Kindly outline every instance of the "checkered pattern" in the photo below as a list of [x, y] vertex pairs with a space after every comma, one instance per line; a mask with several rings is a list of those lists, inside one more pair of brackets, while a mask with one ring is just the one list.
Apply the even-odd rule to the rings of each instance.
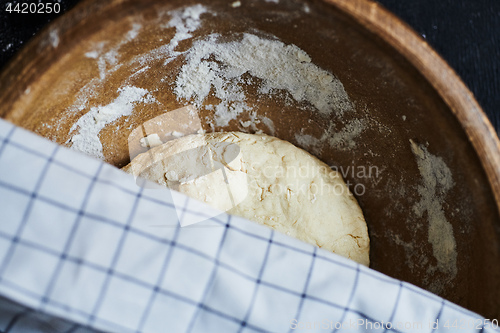
[[[115, 168], [62, 147], [0, 120], [0, 325], [0, 332], [84, 332], [95, 331], [128, 332], [282, 332], [304, 331], [313, 332], [359, 331], [392, 332], [431, 332], [429, 325], [439, 320], [440, 331], [457, 331], [444, 329], [445, 322], [464, 321], [472, 327], [459, 332], [499, 332], [483, 325], [481, 317], [409, 284], [390, 278], [348, 260], [242, 219], [217, 212], [205, 205], [168, 190], [138, 186], [134, 178]], [[204, 217], [208, 219], [181, 229], [179, 222]], [[383, 322], [401, 327], [379, 326]], [[174, 202], [184, 202], [180, 208]], [[409, 328], [408, 324], [422, 323]]]

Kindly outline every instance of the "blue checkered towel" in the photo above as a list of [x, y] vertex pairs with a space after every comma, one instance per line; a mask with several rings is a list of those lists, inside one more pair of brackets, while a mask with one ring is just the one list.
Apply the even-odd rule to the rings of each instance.
[[[227, 215], [170, 190], [137, 185], [134, 178], [113, 167], [55, 144], [0, 120], [0, 331], [5, 332], [84, 332], [99, 331], [122, 332], [339, 332], [429, 332], [438, 327], [440, 332], [500, 332], [492, 327], [496, 324], [414, 286], [388, 277], [346, 259], [240, 218]], [[181, 228], [178, 223], [201, 219], [205, 221]]]

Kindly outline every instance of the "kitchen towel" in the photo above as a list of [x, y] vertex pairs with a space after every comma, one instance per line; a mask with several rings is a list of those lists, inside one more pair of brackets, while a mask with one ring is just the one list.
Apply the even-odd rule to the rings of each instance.
[[227, 215], [173, 191], [143, 182], [109, 165], [60, 146], [0, 119], [0, 332], [87, 332], [98, 331], [121, 332], [389, 332], [499, 332], [497, 324], [412, 285], [389, 277], [354, 262], [241, 218]]

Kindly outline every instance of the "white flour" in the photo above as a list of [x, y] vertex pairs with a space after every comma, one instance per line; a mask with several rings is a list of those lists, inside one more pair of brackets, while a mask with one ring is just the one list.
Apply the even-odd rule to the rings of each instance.
[[200, 4], [192, 6], [177, 10], [171, 12], [171, 20], [168, 22], [167, 27], [173, 27], [177, 30], [174, 36], [171, 40], [168, 45], [170, 50], [174, 50], [178, 45], [179, 42], [186, 39], [193, 37], [191, 33], [195, 31], [199, 28], [201, 24], [200, 17], [203, 14], [208, 12], [207, 8]]
[[71, 107], [66, 110], [70, 112], [78, 112], [84, 110], [87, 106], [89, 98], [94, 97], [98, 88], [101, 88], [109, 74], [114, 72], [121, 67], [119, 50], [121, 46], [131, 41], [137, 37], [142, 26], [141, 24], [133, 23], [131, 29], [126, 33], [121, 41], [116, 45], [106, 50], [106, 42], [101, 42], [93, 45], [92, 49], [84, 53], [85, 57], [96, 60], [99, 73], [99, 77], [95, 77], [82, 87], [76, 97], [75, 103]]
[[423, 184], [418, 186], [418, 191], [422, 199], [414, 205], [414, 212], [421, 217], [426, 212], [429, 223], [428, 236], [428, 240], [431, 244], [433, 249], [433, 254], [437, 262], [437, 269], [454, 277], [457, 273], [457, 268], [456, 264], [457, 260], [456, 244], [451, 223], [447, 221], [443, 208], [444, 199], [447, 193], [454, 185], [451, 172], [441, 157], [430, 154], [425, 146], [417, 144], [410, 139], [412, 152], [415, 156], [420, 173], [423, 179]]
[[367, 127], [367, 121], [363, 119], [354, 119], [344, 123], [343, 129], [337, 130], [332, 126], [325, 130], [319, 138], [300, 132], [295, 134], [295, 139], [300, 147], [316, 154], [320, 154], [322, 150], [326, 145], [339, 150], [349, 150], [356, 147], [356, 139]]
[[57, 48], [59, 44], [59, 31], [56, 29], [52, 29], [49, 34], [50, 38], [51, 46], [52, 44], [53, 48]]
[[[145, 89], [129, 86], [125, 86], [119, 89], [120, 94], [118, 98], [110, 104], [106, 106], [93, 107], [72, 126], [70, 133], [75, 132], [67, 143], [71, 144], [71, 148], [100, 159], [104, 159], [102, 145], [99, 139], [99, 133], [106, 125], [123, 116], [128, 116], [132, 114], [135, 103], [140, 102], [146, 103], [157, 102]], [[96, 90], [102, 86], [107, 76], [121, 67], [119, 50], [121, 46], [133, 40], [139, 35], [142, 25], [135, 22], [117, 45], [106, 48], [106, 42], [97, 43], [94, 48], [83, 54], [88, 58], [96, 60], [99, 72], [99, 77], [93, 79], [82, 88], [76, 98], [76, 103], [67, 111], [74, 112], [84, 110], [87, 106], [89, 98], [95, 95]], [[200, 26], [200, 15], [207, 11], [203, 5], [196, 5], [187, 8], [171, 12], [171, 18], [166, 27], [174, 27], [176, 32], [170, 43], [152, 51], [153, 55], [160, 56], [171, 60], [183, 53], [173, 51], [180, 41], [192, 37], [190, 33]], [[133, 76], [147, 71], [150, 67], [142, 64], [154, 58], [149, 53], [146, 57], [140, 56], [131, 61], [141, 67]]]
[[127, 116], [131, 115], [137, 103], [148, 103], [155, 102], [155, 99], [149, 94], [147, 90], [130, 86], [126, 86], [118, 90], [119, 96], [110, 104], [103, 106], [93, 107], [74, 124], [69, 132], [77, 131], [67, 143], [72, 142], [71, 148], [99, 159], [104, 159], [103, 152], [103, 148], [99, 136], [100, 131], [108, 124], [113, 122], [123, 116]]
[[183, 41], [193, 37], [192, 33], [198, 29], [201, 25], [201, 15], [209, 12], [205, 6], [199, 4], [168, 12], [170, 19], [167, 24], [159, 24], [163, 28], [175, 28], [175, 33], [168, 43], [161, 46], [145, 54], [141, 55], [134, 59], [134, 62], [138, 62], [140, 66], [146, 65], [150, 62], [157, 59], [165, 59], [164, 64], [165, 66], [174, 59], [185, 53], [175, 50], [181, 41]]
[[[205, 6], [199, 4], [160, 14], [158, 20], [154, 23], [166, 30], [175, 29], [173, 37], [163, 45], [133, 58], [126, 64], [121, 62], [120, 47], [138, 37], [143, 25], [135, 22], [131, 28], [116, 45], [110, 45], [105, 41], [97, 43], [85, 53], [86, 57], [96, 61], [99, 75], [82, 88], [76, 98], [76, 103], [67, 110], [72, 112], [85, 110], [88, 106], [88, 99], [105, 86], [107, 77], [125, 64], [136, 71], [129, 78], [141, 75], [147, 75], [152, 61], [163, 60], [164, 66], [168, 66], [172, 60], [182, 56], [185, 62], [178, 74], [173, 87], [178, 99], [215, 111], [215, 118], [205, 120], [212, 126], [224, 126], [245, 112], [250, 121], [240, 121], [240, 125], [258, 132], [256, 124], [263, 123], [274, 135], [274, 125], [271, 120], [258, 114], [253, 105], [248, 105], [245, 86], [258, 84], [257, 88], [259, 94], [284, 98], [287, 103], [294, 101], [308, 104], [310, 109], [325, 115], [335, 114], [337, 117], [354, 108], [341, 82], [333, 75], [315, 65], [307, 54], [295, 45], [287, 45], [276, 39], [266, 39], [253, 34], [239, 34], [240, 39], [232, 42], [222, 42], [219, 34], [212, 34], [195, 41], [189, 49], [180, 51], [178, 46], [180, 42], [192, 38], [195, 31], [201, 27], [203, 14], [218, 15], [209, 11]], [[134, 104], [144, 98], [152, 103], [153, 99], [144, 89], [134, 87], [126, 81], [120, 91], [120, 97], [108, 106], [94, 107], [71, 128], [70, 133], [75, 133], [68, 142], [75, 149], [99, 158], [103, 159], [102, 146], [99, 141], [98, 134], [104, 126], [122, 116], [127, 116], [132, 113]], [[128, 106], [122, 111], [116, 110], [116, 118], [100, 121], [92, 125], [92, 120], [101, 108], [111, 108], [119, 104]], [[353, 140], [364, 128], [346, 133], [348, 139], [341, 135], [329, 132], [324, 135], [329, 137], [327, 141], [335, 140], [331, 144], [341, 143], [349, 147], [353, 146]], [[219, 101], [208, 105], [207, 98], [213, 94]], [[169, 16], [167, 23], [163, 23], [165, 14]], [[162, 82], [170, 82], [170, 78], [166, 77]]]
[[322, 114], [329, 114], [333, 112], [340, 114], [353, 108], [341, 82], [328, 72], [311, 63], [311, 58], [302, 50], [294, 45], [287, 45], [277, 40], [268, 40], [252, 34], [245, 33], [240, 41], [224, 43], [219, 42], [220, 35], [216, 34], [209, 35], [205, 40], [195, 42], [192, 48], [187, 52], [185, 64], [177, 77], [175, 91], [178, 97], [194, 101], [199, 107], [213, 90], [215, 95], [221, 102], [215, 106], [215, 121], [217, 126], [225, 126], [230, 121], [245, 111], [250, 111], [251, 107], [245, 102], [246, 97], [241, 85], [245, 83], [242, 76], [247, 73], [262, 80], [258, 91], [263, 94], [275, 94], [285, 90], [298, 102], [307, 101]]

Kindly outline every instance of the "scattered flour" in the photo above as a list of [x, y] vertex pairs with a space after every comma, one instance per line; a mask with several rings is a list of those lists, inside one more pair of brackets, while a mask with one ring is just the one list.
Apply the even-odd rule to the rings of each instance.
[[[211, 34], [195, 41], [191, 47], [186, 50], [179, 50], [179, 43], [193, 37], [193, 33], [201, 26], [203, 14], [217, 15], [204, 6], [199, 4], [159, 14], [158, 26], [164, 29], [175, 29], [175, 33], [168, 43], [131, 59], [126, 65], [136, 70], [129, 78], [148, 72], [151, 61], [160, 60], [167, 66], [171, 61], [181, 56], [185, 57], [185, 62], [175, 80], [174, 90], [179, 100], [186, 100], [199, 107], [203, 104], [205, 109], [214, 110], [215, 119], [207, 119], [210, 126], [224, 126], [244, 112], [248, 114], [250, 120], [239, 124], [258, 132], [256, 124], [263, 123], [268, 129], [270, 134], [274, 134], [274, 123], [269, 119], [259, 115], [252, 105], [247, 104], [244, 86], [259, 82], [258, 90], [260, 94], [281, 96], [285, 93], [292, 97], [286, 99], [309, 103], [310, 108], [324, 115], [334, 114], [340, 117], [344, 112], [352, 110], [353, 106], [342, 84], [335, 76], [313, 64], [308, 54], [295, 45], [287, 45], [276, 39], [266, 39], [250, 33], [238, 35], [239, 41], [223, 42], [219, 34]], [[85, 53], [86, 57], [96, 60], [99, 71], [99, 77], [93, 79], [82, 88], [68, 111], [77, 112], [88, 109], [88, 100], [94, 96], [98, 90], [104, 87], [106, 78], [123, 65], [119, 51], [122, 45], [131, 41], [139, 35], [142, 25], [135, 22], [131, 28], [116, 45], [110, 46], [105, 42], [97, 43]], [[93, 108], [74, 125], [69, 133], [78, 131], [71, 140], [73, 148], [97, 157], [102, 158], [102, 147], [98, 140], [98, 134], [105, 124], [101, 122], [92, 133], [86, 128], [100, 108], [106, 108], [104, 107]], [[353, 140], [363, 129], [360, 124], [348, 124], [337, 133], [328, 130], [319, 140], [325, 140], [333, 144], [348, 148], [355, 145]], [[116, 117], [127, 116], [133, 108], [132, 103], [140, 101], [133, 98], [127, 101], [119, 97], [114, 103], [129, 103], [128, 108]], [[132, 84], [127, 80], [120, 91], [129, 94]], [[220, 102], [207, 105], [207, 98], [212, 93]], [[147, 92], [141, 90], [142, 95], [136, 93], [137, 98], [146, 98]], [[164, 15], [169, 15], [169, 20], [165, 23], [164, 19]], [[85, 148], [85, 141], [91, 147]], [[84, 132], [87, 139], [83, 140]]]
[[147, 90], [140, 88], [129, 86], [118, 89], [119, 95], [114, 101], [107, 105], [103, 106], [93, 107], [76, 122], [69, 131], [76, 132], [66, 143], [71, 143], [71, 148], [99, 159], [104, 159], [103, 148], [99, 136], [100, 131], [108, 124], [118, 119], [123, 116], [131, 115], [135, 107], [136, 103], [150, 103], [155, 102], [154, 97], [149, 94]]
[[49, 34], [50, 40], [50, 42], [53, 48], [57, 48], [59, 44], [59, 31], [56, 29], [52, 29]]
[[150, 67], [148, 66], [144, 66], [144, 67], [140, 69], [131, 75], [131, 77], [137, 76], [138, 75], [148, 70], [149, 70]]
[[324, 133], [321, 139], [323, 141], [327, 140], [331, 147], [336, 147], [343, 150], [351, 149], [355, 147], [356, 143], [355, 139], [361, 134], [366, 127], [365, 122], [359, 119], [355, 119], [345, 124], [341, 131], [336, 132], [332, 132], [330, 129], [328, 132]]
[[295, 139], [299, 147], [303, 148], [309, 151], [311, 151], [315, 153], [319, 153], [320, 151], [320, 146], [321, 144], [320, 139], [308, 134], [297, 133], [296, 135], [295, 133]]
[[86, 52], [85, 55], [87, 58], [96, 59], [99, 57], [99, 53], [96, 51], [89, 51], [91, 52]]
[[215, 120], [217, 126], [224, 126], [243, 112], [252, 110], [250, 106], [245, 102], [246, 96], [240, 84], [244, 83], [242, 76], [247, 73], [263, 81], [258, 91], [263, 94], [270, 94], [277, 93], [281, 90], [285, 90], [298, 102], [307, 101], [321, 113], [326, 115], [334, 112], [339, 114], [352, 109], [352, 105], [340, 81], [328, 72], [311, 63], [311, 58], [302, 50], [294, 45], [286, 45], [280, 41], [261, 38], [252, 34], [245, 33], [240, 41], [224, 43], [219, 41], [221, 35], [211, 34], [203, 40], [195, 42], [186, 55], [186, 63], [182, 68], [176, 80], [175, 92], [180, 99], [192, 100], [199, 107], [214, 89], [214, 95], [221, 101], [215, 108]]
[[454, 185], [451, 172], [441, 157], [430, 154], [425, 146], [416, 144], [414, 141], [410, 140], [411, 148], [417, 162], [418, 168], [423, 179], [423, 184], [418, 186], [418, 191], [422, 199], [414, 205], [414, 211], [417, 216], [421, 217], [426, 211], [429, 224], [428, 235], [428, 240], [431, 244], [433, 249], [433, 254], [437, 261], [437, 269], [442, 272], [449, 274], [452, 278], [456, 276], [457, 272], [457, 259], [456, 244], [451, 223], [447, 221], [443, 208], [444, 199], [447, 193]]
[[356, 147], [356, 138], [367, 128], [366, 121], [362, 119], [354, 119], [345, 123], [344, 127], [338, 131], [332, 126], [325, 130], [319, 138], [300, 132], [295, 134], [295, 139], [299, 145], [301, 147], [314, 153], [319, 154], [326, 145], [339, 150], [349, 150]]
[[171, 15], [171, 20], [167, 23], [167, 27], [173, 27], [176, 29], [176, 33], [170, 44], [174, 43], [176, 47], [175, 41], [180, 41], [192, 37], [191, 33], [195, 31], [200, 27], [201, 23], [200, 19], [201, 15], [207, 13], [208, 9], [204, 6], [200, 4], [195, 5], [175, 10], [168, 13]]
[[153, 51], [158, 56], [162, 57], [167, 55], [165, 65], [175, 58], [184, 53], [175, 50], [179, 43], [184, 40], [188, 39], [192, 37], [192, 32], [196, 31], [201, 26], [201, 22], [200, 18], [202, 14], [208, 13], [208, 9], [204, 6], [200, 4], [176, 10], [170, 12], [171, 18], [169, 22], [163, 27], [170, 28], [175, 28], [175, 34], [169, 43]]
[[110, 49], [104, 52], [105, 47], [105, 43], [103, 42], [97, 44], [94, 49], [85, 53], [86, 58], [96, 59], [99, 71], [99, 80], [103, 81], [109, 73], [116, 71], [116, 70], [122, 66], [119, 62], [120, 58], [119, 50], [121, 46], [128, 43], [133, 40], [137, 37], [143, 25], [137, 23], [133, 23], [131, 29], [127, 32], [122, 40], [116, 45]]
[[142, 27], [142, 25], [137, 23], [133, 23], [132, 28], [133, 29], [129, 30], [126, 36], [125, 42], [128, 42], [136, 38], [140, 31]]
[[263, 124], [267, 126], [269, 131], [272, 136], [274, 136], [275, 132], [274, 124], [272, 120], [266, 117], [261, 117], [261, 120]]
[[[163, 59], [165, 65], [184, 53], [176, 50], [180, 42], [193, 37], [192, 33], [198, 29], [201, 25], [201, 14], [210, 13], [206, 7], [200, 4], [182, 8], [166, 12], [160, 12], [158, 21], [155, 23], [161, 28], [166, 29], [175, 28], [175, 33], [168, 43], [160, 46], [150, 51], [140, 55], [131, 60], [131, 64], [135, 63], [138, 68], [144, 67], [154, 60]], [[163, 15], [167, 14], [170, 18], [168, 22], [164, 23], [165, 19]]]
[[98, 88], [102, 87], [107, 76], [117, 70], [121, 67], [119, 50], [121, 46], [131, 41], [137, 37], [142, 26], [140, 24], [134, 23], [129, 31], [128, 31], [120, 42], [109, 50], [105, 51], [106, 42], [101, 42], [94, 45], [92, 49], [84, 53], [85, 57], [96, 60], [99, 72], [99, 78], [94, 78], [82, 87], [76, 96], [75, 102], [66, 110], [70, 112], [78, 112], [87, 108], [88, 100], [92, 97], [94, 97]]

